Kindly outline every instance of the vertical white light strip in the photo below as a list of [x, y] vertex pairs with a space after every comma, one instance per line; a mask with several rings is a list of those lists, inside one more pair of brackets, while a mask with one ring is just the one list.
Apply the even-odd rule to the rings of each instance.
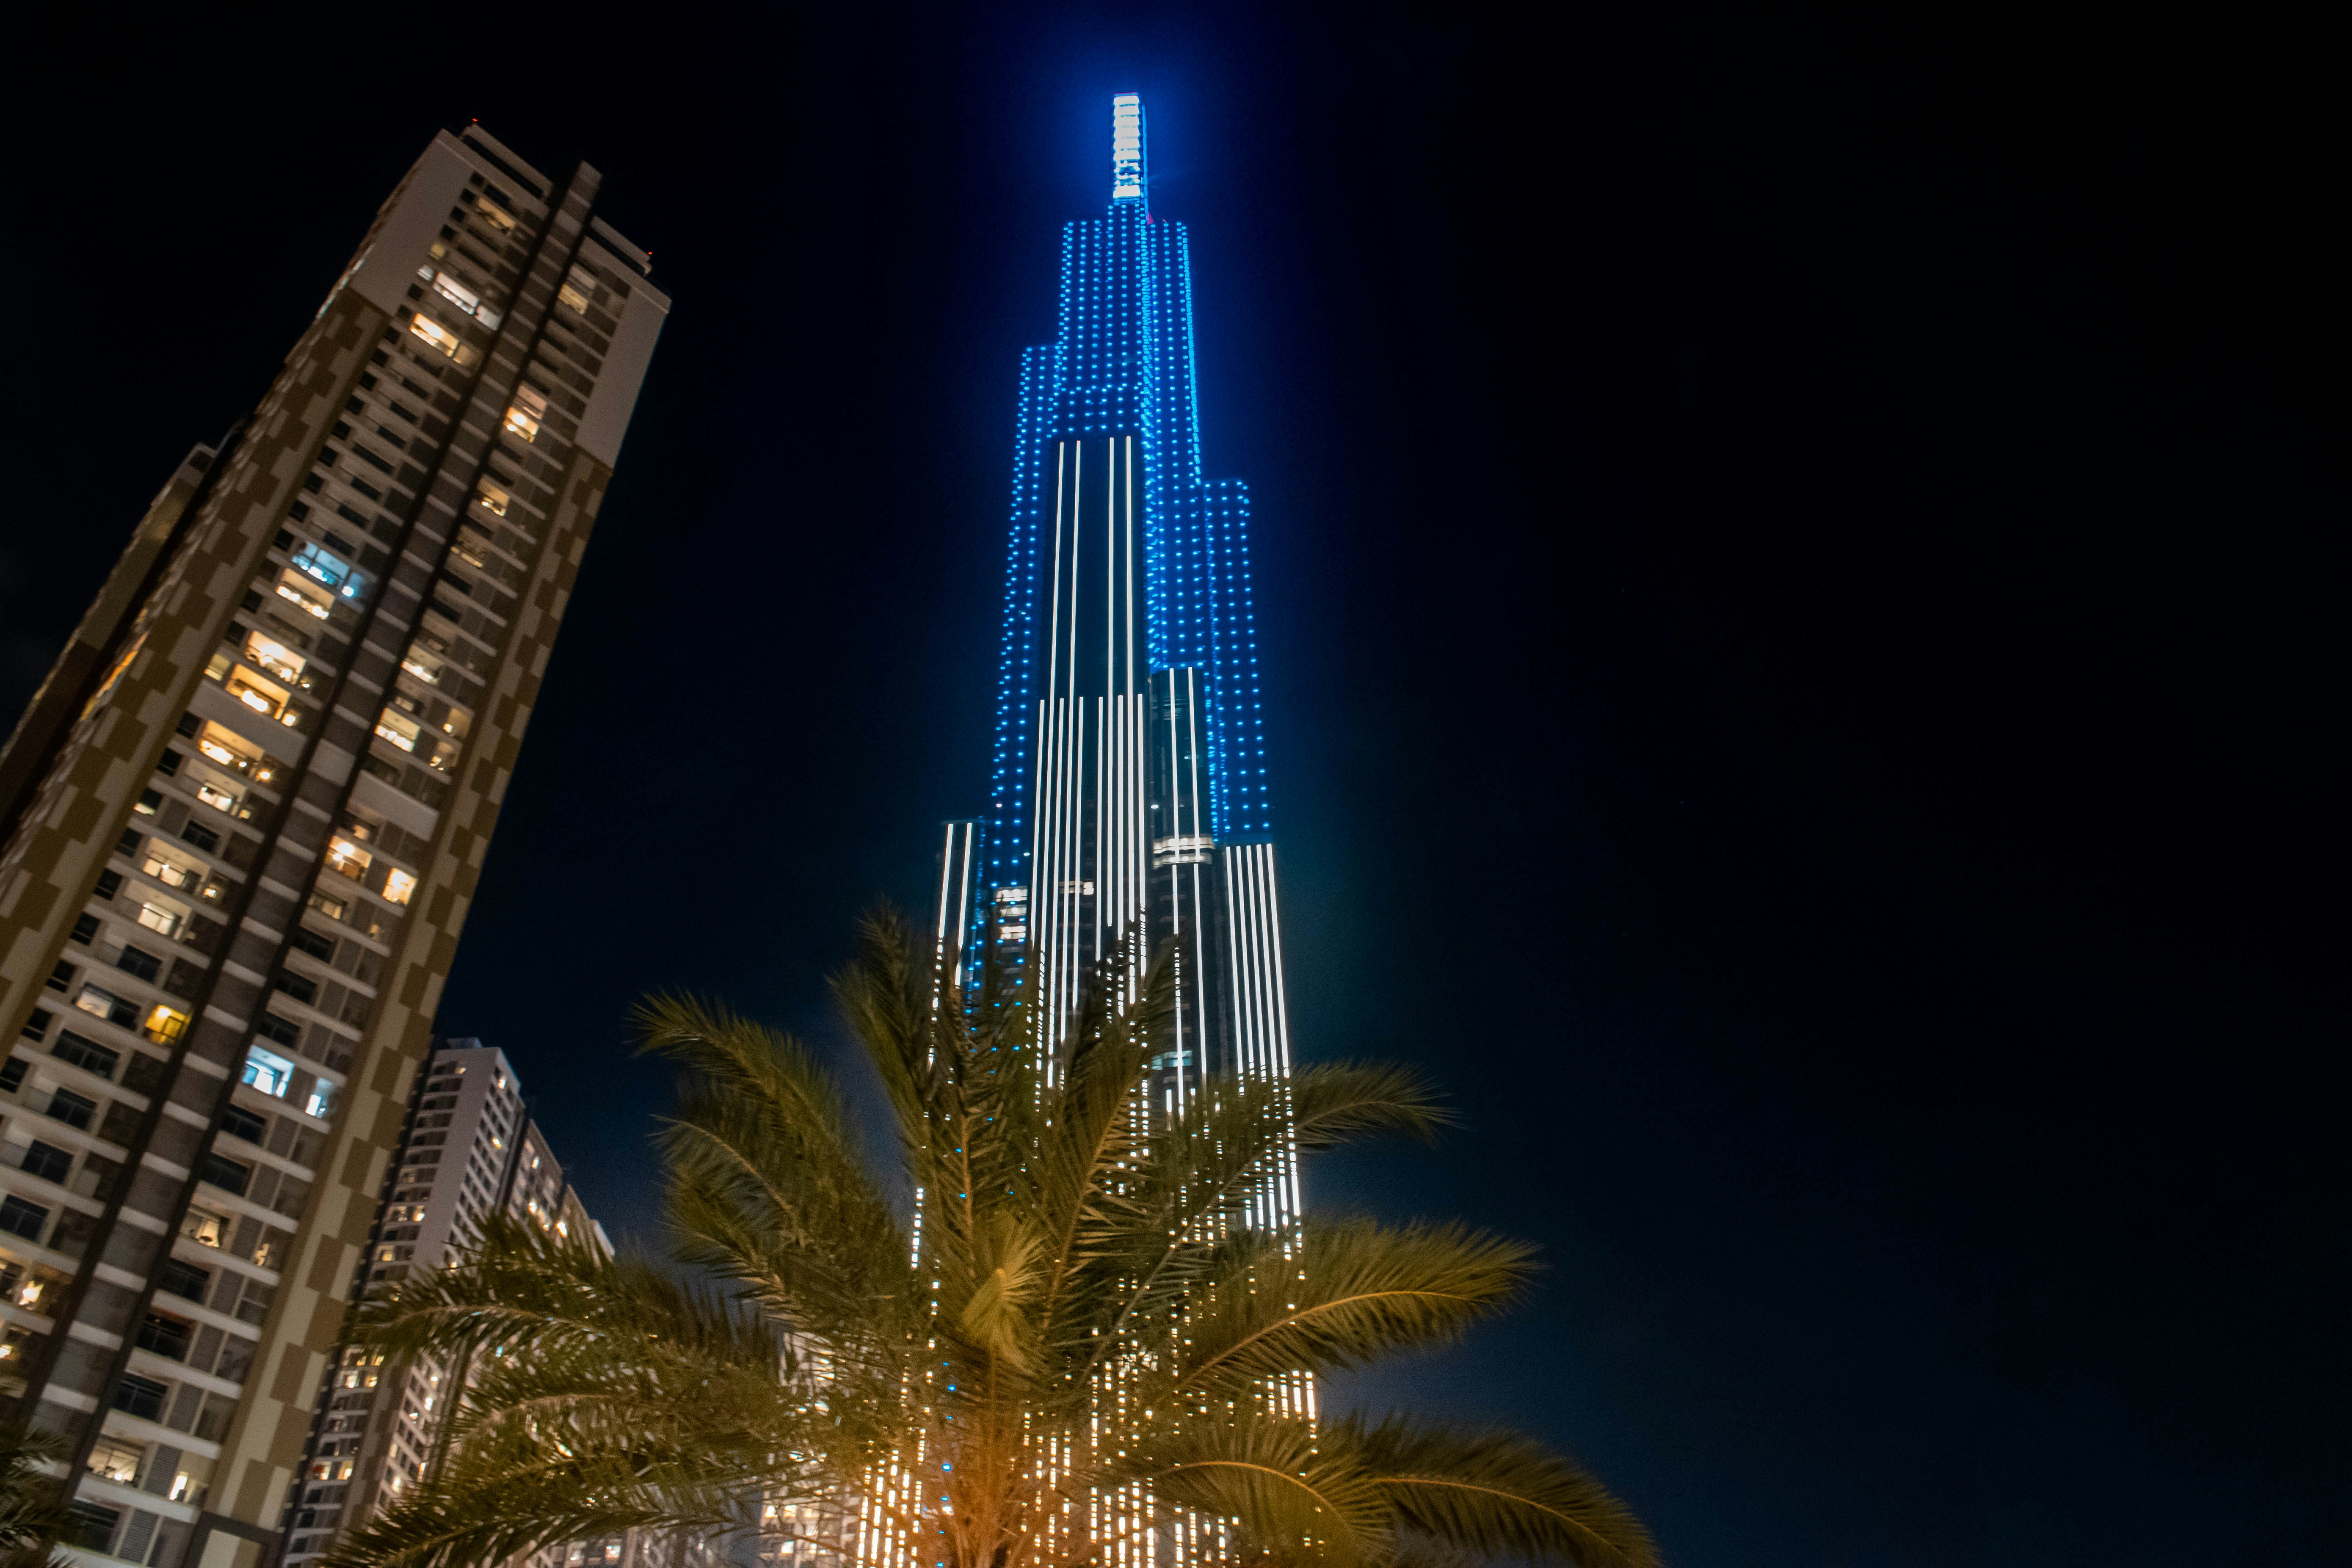
[[1127, 437], [1126, 490], [1128, 562], [1126, 606], [1127, 616], [1128, 700], [1132, 719], [1129, 731], [1130, 795], [1128, 805], [1130, 873], [1133, 889], [1127, 919], [1137, 923], [1140, 941], [1132, 972], [1131, 994], [1139, 998], [1144, 973], [1149, 962], [1148, 882], [1150, 858], [1147, 783], [1145, 777], [1149, 697], [1140, 646], [1141, 621], [1138, 612], [1138, 579], [1140, 570], [1137, 527], [1138, 517], [1135, 478], [1136, 439]]
[[956, 959], [953, 980], [960, 995], [965, 984], [965, 975], [975, 895], [974, 879], [979, 823], [963, 824], [961, 861], [957, 900]]

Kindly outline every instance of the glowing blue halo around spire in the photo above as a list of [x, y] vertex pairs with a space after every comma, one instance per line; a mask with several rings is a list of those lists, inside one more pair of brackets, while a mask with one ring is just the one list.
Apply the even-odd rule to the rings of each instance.
[[1113, 202], [1144, 202], [1147, 184], [1145, 112], [1139, 94], [1120, 94], [1113, 99]]

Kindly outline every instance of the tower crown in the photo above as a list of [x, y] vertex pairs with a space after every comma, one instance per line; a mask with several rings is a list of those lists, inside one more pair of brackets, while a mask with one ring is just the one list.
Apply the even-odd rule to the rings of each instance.
[[1145, 119], [1140, 97], [1137, 93], [1117, 94], [1112, 100], [1113, 117], [1113, 203], [1134, 202], [1141, 205], [1146, 199], [1147, 177]]

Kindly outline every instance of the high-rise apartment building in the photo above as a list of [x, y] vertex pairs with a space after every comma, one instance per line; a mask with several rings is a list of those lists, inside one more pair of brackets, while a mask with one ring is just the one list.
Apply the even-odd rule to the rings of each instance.
[[585, 164], [554, 180], [473, 127], [436, 137], [391, 195], [265, 397], [226, 442], [195, 449], [169, 479], [0, 757], [0, 1361], [7, 1393], [68, 1442], [86, 1555], [176, 1568], [254, 1568], [277, 1552], [345, 1309], [361, 1279], [434, 1013], [554, 637], [667, 308], [642, 251], [598, 216], [599, 174]]
[[[1144, 108], [1135, 94], [1113, 100], [1112, 182], [1108, 214], [1064, 227], [1057, 342], [1024, 351], [1021, 374], [990, 811], [977, 823], [950, 825], [940, 858], [938, 939], [952, 973], [965, 978], [982, 956], [1027, 971], [1045, 1039], [1057, 1039], [1085, 975], [1124, 947], [1136, 962], [1168, 937], [1182, 937], [1173, 1032], [1154, 1065], [1153, 1102], [1179, 1106], [1203, 1072], [1287, 1073], [1289, 1054], [1250, 556], [1248, 490], [1240, 481], [1203, 477], [1193, 348], [1192, 283], [1186, 226], [1150, 211]], [[1286, 1173], [1261, 1199], [1264, 1219], [1296, 1212], [1295, 1176]]]
[[[583, 1207], [541, 1130], [527, 1114], [518, 1077], [501, 1051], [460, 1038], [436, 1050], [420, 1079], [365, 1251], [363, 1292], [373, 1293], [443, 1262], [451, 1246], [477, 1235], [482, 1215], [499, 1213], [568, 1237], [588, 1238], [610, 1256], [610, 1242]], [[450, 1410], [470, 1370], [427, 1355], [404, 1365], [355, 1346], [340, 1349], [320, 1397], [302, 1470], [288, 1507], [287, 1563], [299, 1564], [327, 1552], [339, 1533], [364, 1521], [423, 1481], [436, 1459]]]

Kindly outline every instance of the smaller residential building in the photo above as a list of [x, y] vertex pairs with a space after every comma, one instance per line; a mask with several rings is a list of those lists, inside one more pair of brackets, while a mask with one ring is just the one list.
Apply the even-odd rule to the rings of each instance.
[[[444, 1261], [451, 1247], [472, 1237], [482, 1215], [501, 1212], [570, 1237], [587, 1237], [609, 1255], [610, 1240], [581, 1205], [541, 1130], [529, 1118], [517, 1076], [503, 1053], [469, 1037], [445, 1041], [433, 1053], [419, 1083], [353, 1291], [372, 1295]], [[427, 1476], [465, 1368], [424, 1356], [407, 1364], [387, 1364], [383, 1354], [346, 1346], [338, 1351], [320, 1398], [301, 1472], [285, 1514], [287, 1568], [299, 1568], [327, 1552], [338, 1535], [388, 1506]], [[607, 1559], [603, 1542], [592, 1543], [599, 1561], [637, 1568], [636, 1542]], [[550, 1549], [556, 1562], [586, 1563], [588, 1548]]]

